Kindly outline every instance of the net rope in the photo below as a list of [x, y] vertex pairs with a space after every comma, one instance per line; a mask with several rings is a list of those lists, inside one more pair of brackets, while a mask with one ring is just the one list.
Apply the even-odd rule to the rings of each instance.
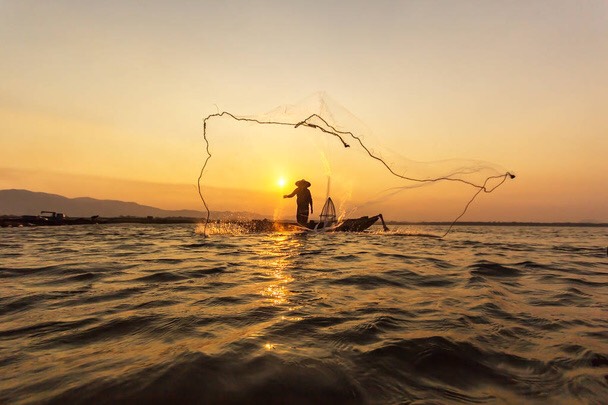
[[[349, 148], [350, 144], [345, 139], [351, 139], [359, 144], [368, 156], [377, 161], [393, 176], [405, 180], [418, 183], [455, 182], [464, 184], [477, 190], [466, 204], [460, 214], [454, 219], [441, 237], [447, 236], [456, 224], [467, 212], [470, 206], [480, 193], [492, 193], [508, 179], [514, 179], [515, 175], [507, 171], [503, 174], [495, 175], [486, 177], [482, 184], [449, 175], [424, 179], [403, 175], [396, 172], [384, 159], [373, 152], [365, 144], [361, 138], [350, 131], [342, 131], [329, 124], [324, 118], [317, 114], [312, 114], [303, 120], [294, 122], [270, 120], [264, 120], [248, 117], [238, 116], [226, 111], [208, 115], [203, 120], [203, 134], [206, 156], [198, 177], [197, 185], [198, 193], [206, 211], [206, 215], [203, 233], [207, 237], [207, 227], [210, 221], [210, 209], [202, 193], [201, 182], [209, 161], [212, 156], [207, 131], [208, 121], [214, 118], [228, 117], [236, 121], [247, 122], [263, 125], [289, 126], [294, 128], [305, 127], [317, 130], [336, 138], [341, 142], [344, 148]], [[499, 180], [496, 185], [489, 187], [487, 183], [493, 180]], [[312, 122], [313, 119], [319, 120], [324, 126]]]

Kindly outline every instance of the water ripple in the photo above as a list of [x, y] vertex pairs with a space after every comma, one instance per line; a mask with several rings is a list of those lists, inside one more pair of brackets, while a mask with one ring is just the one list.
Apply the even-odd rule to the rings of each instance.
[[188, 225], [116, 225], [2, 230], [0, 277], [0, 403], [351, 403], [355, 404], [426, 403], [601, 403], [608, 395], [608, 321], [607, 266], [604, 228], [459, 227], [448, 239], [429, 237], [440, 233], [436, 227], [356, 234], [278, 234], [215, 235], [204, 239]]

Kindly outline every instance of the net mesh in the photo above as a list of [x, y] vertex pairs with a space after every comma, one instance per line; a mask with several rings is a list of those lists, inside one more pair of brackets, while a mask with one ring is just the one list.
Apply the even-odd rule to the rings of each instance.
[[331, 197], [328, 197], [324, 205], [319, 218], [319, 222], [321, 226], [325, 227], [329, 227], [333, 225], [337, 222], [336, 209]]
[[[331, 194], [338, 207], [330, 200], [335, 216], [341, 219], [354, 216], [383, 213], [385, 218], [400, 221], [417, 221], [428, 220], [456, 222], [467, 212], [471, 203], [482, 193], [491, 193], [513, 175], [497, 165], [477, 160], [455, 159], [432, 162], [417, 162], [381, 147], [379, 141], [363, 122], [324, 93], [316, 93], [296, 104], [279, 106], [267, 113], [258, 115], [236, 115], [225, 111], [209, 115], [202, 121], [206, 155], [198, 179], [198, 191], [206, 211], [204, 234], [209, 221], [228, 217], [246, 220], [268, 218], [275, 220], [295, 219], [295, 209], [293, 201], [284, 202], [281, 196], [291, 189], [295, 180], [305, 178], [312, 183], [311, 191], [317, 202], [322, 195], [322, 185], [327, 183], [326, 198]], [[452, 230], [450, 225], [445, 234]]]

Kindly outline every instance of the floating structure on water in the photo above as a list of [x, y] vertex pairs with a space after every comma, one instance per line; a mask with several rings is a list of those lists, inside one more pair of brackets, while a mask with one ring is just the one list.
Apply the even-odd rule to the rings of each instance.
[[256, 220], [248, 221], [215, 221], [210, 222], [211, 226], [220, 226], [231, 224], [238, 226], [243, 231], [249, 233], [286, 232], [362, 232], [368, 229], [380, 219], [384, 230], [388, 230], [381, 213], [371, 217], [368, 216], [340, 221], [331, 226], [326, 227], [312, 221], [305, 226], [295, 222], [285, 221]]
[[100, 217], [98, 214], [90, 217], [69, 217], [62, 213], [51, 211], [41, 211], [40, 215], [30, 215], [16, 216], [12, 215], [6, 216], [0, 216], [0, 227], [21, 227], [44, 226], [84, 225], [99, 224], [136, 223], [149, 224], [193, 223], [200, 222], [200, 218], [180, 217], [155, 217], [151, 216], [143, 217], [130, 216], [110, 217]]
[[86, 217], [70, 218], [61, 213], [50, 211], [41, 211], [41, 215], [5, 216], [0, 217], [0, 226], [5, 227], [41, 226], [81, 225], [82, 224], [93, 224], [98, 223], [98, 216]]
[[320, 215], [319, 222], [311, 221], [305, 227], [313, 231], [336, 232], [360, 232], [366, 230], [380, 219], [384, 230], [389, 230], [384, 221], [382, 214], [379, 214], [371, 217], [365, 216], [353, 219], [346, 219], [339, 221], [336, 214], [336, 209], [331, 197], [328, 197], [324, 205]]
[[361, 232], [366, 230], [380, 220], [384, 231], [389, 231], [387, 226], [381, 213], [370, 217], [364, 216], [356, 218], [340, 220], [337, 218], [335, 206], [330, 196], [326, 201], [319, 217], [319, 222], [311, 221], [306, 224], [300, 224], [293, 222], [280, 221], [258, 220], [239, 222], [238, 225], [246, 232], [256, 233], [271, 232], [301, 231], [310, 232]]

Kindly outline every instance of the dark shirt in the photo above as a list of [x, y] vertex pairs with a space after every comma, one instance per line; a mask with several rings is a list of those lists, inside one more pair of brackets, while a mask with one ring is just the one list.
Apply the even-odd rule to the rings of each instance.
[[300, 207], [308, 209], [309, 203], [312, 209], [312, 198], [310, 190], [307, 188], [297, 188], [291, 193], [285, 197], [292, 198], [293, 196], [297, 196], [297, 204], [300, 209]]

